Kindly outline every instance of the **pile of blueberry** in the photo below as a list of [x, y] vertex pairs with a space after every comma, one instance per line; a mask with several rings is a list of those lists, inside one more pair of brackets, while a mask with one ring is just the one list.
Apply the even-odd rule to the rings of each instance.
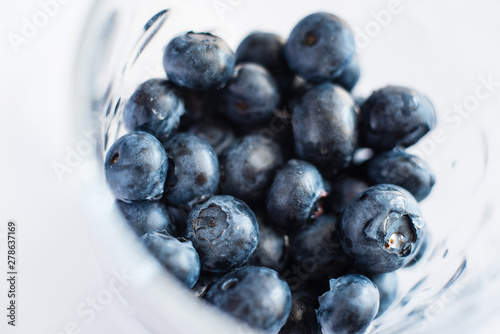
[[[105, 173], [108, 185], [127, 221], [153, 255], [194, 294], [254, 328], [267, 333], [364, 333], [374, 318], [381, 315], [397, 297], [396, 269], [414, 264], [424, 252], [427, 238], [425, 223], [417, 203], [429, 194], [436, 180], [425, 161], [404, 151], [436, 126], [435, 108], [425, 96], [410, 88], [391, 86], [379, 89], [362, 102], [349, 94], [360, 76], [353, 32], [343, 20], [332, 14], [322, 12], [308, 15], [297, 24], [286, 42], [275, 34], [256, 32], [245, 38], [234, 53], [222, 39], [209, 33], [188, 32], [172, 39], [166, 47], [163, 60], [167, 79], [151, 79], [139, 85], [124, 107], [122, 122], [129, 132], [114, 143], [105, 157]], [[358, 154], [360, 150], [373, 153], [364, 159]]]

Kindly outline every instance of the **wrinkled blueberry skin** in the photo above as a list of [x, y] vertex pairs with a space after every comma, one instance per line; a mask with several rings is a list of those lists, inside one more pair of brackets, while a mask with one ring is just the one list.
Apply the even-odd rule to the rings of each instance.
[[159, 139], [166, 137], [179, 126], [180, 118], [185, 112], [183, 101], [176, 87], [168, 81], [160, 79], [151, 79], [139, 85], [125, 105], [123, 115], [123, 121], [127, 130], [132, 131], [140, 130], [150, 133]]
[[369, 272], [380, 273], [395, 271], [410, 261], [417, 251], [425, 234], [425, 223], [415, 198], [406, 190], [395, 185], [383, 184], [370, 187], [353, 199], [344, 211], [341, 220], [341, 244], [345, 251], [354, 261], [357, 266]]
[[233, 74], [235, 63], [235, 55], [228, 45], [221, 38], [208, 33], [199, 33], [190, 32], [176, 37], [171, 40], [166, 47], [163, 59], [163, 63], [168, 79], [178, 86], [188, 88], [194, 90], [204, 90], [217, 89], [223, 87]]
[[221, 184], [221, 190], [223, 194], [232, 195], [246, 202], [254, 202], [265, 197], [265, 195], [278, 169], [283, 166], [284, 160], [279, 146], [273, 141], [257, 135], [248, 135], [237, 140], [224, 152], [221, 158], [221, 162], [224, 172], [224, 180]]
[[355, 87], [358, 82], [360, 78], [361, 72], [358, 55], [354, 55], [348, 66], [343, 70], [341, 75], [336, 79], [335, 78], [335, 83], [341, 86], [345, 89], [350, 92]]
[[357, 146], [357, 118], [355, 104], [349, 93], [339, 86], [329, 83], [325, 83], [313, 87], [291, 104], [292, 109], [295, 149], [298, 157], [313, 163], [323, 172], [327, 175], [336, 174], [340, 170], [349, 166], [352, 160], [354, 152]]
[[167, 175], [168, 163], [167, 154], [159, 141], [152, 135], [148, 133], [140, 131], [136, 131], [123, 136], [116, 141], [109, 150], [106, 156], [104, 165], [106, 178], [108, 185], [115, 197], [125, 202], [159, 199], [163, 193], [165, 180]]
[[139, 237], [149, 232], [157, 232], [177, 236], [177, 229], [174, 220], [165, 206], [160, 201], [146, 201], [127, 203], [117, 200], [116, 203], [129, 225]]
[[307, 300], [307, 296], [305, 299], [302, 293], [292, 293], [292, 304], [290, 314], [285, 325], [280, 329], [279, 334], [322, 334], [316, 317], [316, 311], [312, 305]]
[[391, 273], [373, 274], [367, 276], [377, 287], [379, 292], [380, 298], [380, 304], [378, 312], [376, 318], [380, 316], [392, 305], [396, 298], [398, 290], [398, 281], [397, 276], [395, 272], [389, 272]]
[[213, 194], [216, 190], [218, 185], [220, 175], [219, 164], [216, 154], [212, 147], [204, 140], [195, 135], [186, 133], [178, 133], [163, 143], [169, 159], [170, 166], [165, 185], [165, 193], [163, 198], [171, 205], [176, 206], [186, 204], [200, 196]]
[[188, 133], [192, 133], [205, 140], [211, 145], [218, 157], [221, 155], [223, 151], [233, 144], [236, 140], [236, 135], [234, 131], [231, 126], [222, 120], [218, 119], [216, 121], [210, 122], [203, 122], [197, 123], [191, 126], [187, 131]]
[[314, 222], [295, 232], [290, 238], [290, 250], [292, 257], [294, 263], [299, 266], [308, 268], [309, 279], [317, 280], [322, 279], [328, 279], [331, 277], [337, 277], [343, 274], [350, 268], [351, 264], [340, 243], [338, 220], [335, 215], [320, 215]]
[[265, 219], [263, 212], [261, 215], [257, 214], [257, 218], [259, 227], [259, 239], [257, 247], [255, 251], [248, 260], [247, 265], [254, 266], [262, 266], [270, 268], [280, 272], [283, 270], [287, 262], [289, 255], [289, 237], [269, 226]]
[[360, 133], [363, 145], [378, 150], [389, 150], [397, 146], [408, 147], [414, 144], [428, 132], [436, 126], [436, 112], [434, 107], [428, 98], [416, 91], [410, 88], [397, 86], [388, 86], [374, 92], [365, 102], [361, 108], [361, 128]]
[[349, 175], [342, 175], [337, 178], [331, 183], [331, 189], [327, 198], [325, 207], [335, 213], [339, 214], [343, 212], [352, 199], [362, 192], [369, 188], [369, 184], [364, 180], [358, 177]]
[[235, 123], [247, 126], [249, 124], [256, 124], [271, 118], [278, 106], [280, 101], [280, 96], [279, 89], [275, 80], [269, 72], [263, 67], [257, 64], [249, 63], [244, 63], [236, 66], [234, 75], [228, 83], [226, 87], [220, 92], [220, 110], [231, 120]]
[[199, 254], [203, 270], [214, 272], [226, 272], [232, 269], [242, 266], [254, 252], [257, 246], [259, 237], [259, 230], [257, 220], [252, 210], [242, 201], [231, 196], [219, 195], [211, 198], [191, 211], [187, 219], [186, 238], [192, 241]]
[[288, 231], [300, 228], [321, 214], [320, 199], [326, 195], [325, 188], [322, 177], [316, 167], [304, 161], [292, 159], [276, 175], [269, 191], [266, 202], [266, 210], [268, 215], [278, 228]]
[[294, 73], [289, 67], [284, 55], [284, 47], [285, 43], [284, 39], [277, 35], [272, 33], [260, 32], [254, 32], [250, 34], [241, 42], [236, 51], [236, 63], [253, 63], [260, 64], [268, 70], [276, 80], [281, 92], [285, 92], [290, 86], [294, 77]]
[[414, 196], [417, 201], [421, 201], [429, 195], [435, 183], [435, 178], [428, 164], [423, 160], [413, 155], [400, 150], [395, 150], [379, 154], [367, 162], [367, 175], [370, 181], [374, 184], [388, 183], [397, 185], [406, 189]]
[[317, 311], [317, 318], [323, 334], [364, 334], [366, 330], [376, 315], [379, 307], [379, 293], [377, 288], [369, 279], [362, 275], [350, 274], [339, 278], [330, 280], [330, 290], [319, 298], [320, 307]]
[[337, 78], [348, 65], [355, 54], [355, 41], [353, 32], [346, 22], [333, 14], [322, 12], [318, 12], [310, 15], [301, 20], [293, 29], [285, 45], [285, 56], [290, 67], [295, 73], [303, 77], [308, 81], [318, 83], [328, 81], [332, 81]]
[[191, 242], [181, 238], [179, 241], [177, 238], [155, 232], [149, 232], [140, 238], [143, 243], [165, 268], [167, 269], [176, 277], [189, 288], [193, 287], [197, 281], [200, 275], [200, 261], [198, 255]]
[[244, 267], [233, 271], [225, 275], [210, 288], [205, 299], [215, 306], [247, 324], [253, 328], [268, 333], [276, 333], [285, 323], [291, 310], [291, 292], [286, 282], [279, 276], [277, 272], [271, 269], [263, 267]]

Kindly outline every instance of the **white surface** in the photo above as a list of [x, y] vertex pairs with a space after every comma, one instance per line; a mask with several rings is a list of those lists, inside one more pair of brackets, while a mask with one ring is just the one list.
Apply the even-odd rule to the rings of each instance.
[[[145, 332], [128, 314], [118, 299], [113, 297], [108, 304], [98, 308], [92, 321], [76, 310], [90, 310], [84, 305], [107, 291], [109, 280], [102, 275], [83, 217], [85, 206], [81, 201], [74, 171], [64, 174], [61, 183], [52, 169], [54, 162], [64, 163], [68, 153], [68, 143], [76, 137], [72, 133], [70, 95], [74, 62], [84, 20], [91, 0], [67, 1], [43, 27], [16, 52], [8, 40], [9, 32], [21, 35], [25, 17], [30, 20], [42, 10], [37, 0], [9, 1], [3, 0], [0, 15], [0, 162], [0, 233], [5, 232], [5, 225], [10, 218], [18, 223], [19, 248], [18, 315], [16, 328], [6, 326], [5, 307], [7, 286], [4, 278], [5, 258], [5, 241], [0, 239], [0, 333], [39, 333], [43, 334], [76, 333], [129, 333], [140, 334]], [[456, 36], [438, 36], [443, 39], [468, 40], [457, 48], [456, 58], [439, 59], [439, 53], [425, 55], [438, 59], [446, 70], [461, 62], [474, 69], [475, 76], [457, 80], [452, 101], [462, 101], [477, 85], [477, 75], [498, 74], [498, 67], [494, 70], [488, 67], [492, 59], [500, 60], [497, 41], [480, 34], [484, 30], [500, 32], [497, 17], [499, 10], [477, 14], [472, 12], [482, 7], [471, 1], [447, 1], [448, 6], [436, 4], [434, 9], [443, 12], [451, 10], [446, 22], [457, 26]], [[397, 53], [392, 58], [378, 64], [372, 59], [364, 59], [368, 76], [382, 77], [386, 66], [406, 67], [406, 72], [395, 73], [392, 79], [412, 81], [422, 69], [408, 66]], [[471, 15], [483, 15], [485, 26], [468, 26], [464, 16], [454, 16], [452, 9], [465, 11], [468, 3]], [[429, 7], [422, 7], [413, 0], [412, 10], [394, 18], [409, 20], [415, 15], [425, 15]], [[397, 40], [402, 33], [395, 24], [384, 31], [385, 36]], [[435, 80], [429, 77], [427, 91], [440, 89], [439, 74]], [[385, 43], [380, 39], [374, 39], [371, 48], [383, 51]], [[368, 12], [357, 16], [359, 23], [373, 20]], [[421, 39], [432, 33], [424, 27], [415, 27], [422, 30]], [[488, 328], [482, 333], [496, 333], [498, 329]], [[354, 6], [344, 11], [352, 13], [357, 10]], [[362, 86], [364, 94], [373, 88]], [[489, 101], [498, 110], [498, 101]]]
[[[137, 323], [121, 314], [123, 305], [115, 298], [100, 311], [95, 311], [95, 318], [89, 322], [90, 316], [81, 316], [76, 313], [79, 307], [97, 296], [109, 283], [101, 274], [82, 214], [83, 207], [80, 202], [74, 172], [65, 174], [61, 183], [51, 167], [54, 162], [64, 163], [67, 153], [67, 146], [71, 140], [70, 125], [71, 114], [69, 96], [71, 89], [75, 54], [82, 32], [82, 26], [91, 2], [87, 0], [71, 1], [60, 6], [56, 15], [16, 52], [8, 40], [8, 33], [22, 34], [23, 18], [30, 19], [41, 10], [39, 2], [34, 0], [2, 1], [0, 16], [0, 74], [0, 151], [1, 155], [0, 196], [0, 233], [4, 233], [8, 219], [14, 219], [18, 225], [18, 311], [16, 328], [6, 325], [7, 286], [5, 276], [6, 260], [5, 241], [0, 239], [0, 333], [38, 333], [43, 334], [78, 333], [71, 323], [75, 322], [82, 333], [143, 333]], [[84, 305], [83, 311], [89, 310]]]

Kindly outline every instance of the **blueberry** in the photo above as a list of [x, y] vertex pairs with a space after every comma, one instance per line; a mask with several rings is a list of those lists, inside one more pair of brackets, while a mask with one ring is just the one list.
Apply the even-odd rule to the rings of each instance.
[[287, 91], [291, 84], [294, 78], [294, 74], [289, 67], [284, 55], [284, 49], [285, 41], [279, 36], [273, 33], [259, 32], [254, 32], [250, 34], [241, 42], [236, 51], [236, 64], [249, 62], [250, 63], [256, 63], [266, 68], [273, 76], [277, 82], [281, 92]]
[[249, 63], [236, 65], [234, 76], [220, 93], [221, 104], [220, 109], [229, 119], [236, 123], [245, 125], [258, 123], [271, 118], [278, 106], [280, 101], [280, 93], [276, 81], [266, 69], [260, 65]]
[[247, 265], [254, 266], [262, 266], [270, 268], [280, 272], [282, 271], [287, 263], [289, 252], [289, 237], [274, 229], [266, 223], [264, 213], [256, 214], [259, 227], [259, 239], [257, 247], [255, 251], [248, 260]]
[[169, 172], [166, 181], [164, 199], [171, 205], [177, 206], [188, 203], [193, 200], [201, 196], [213, 194], [216, 190], [218, 185], [220, 174], [218, 159], [212, 147], [204, 140], [195, 135], [186, 133], [178, 133], [163, 143], [169, 159]]
[[164, 190], [164, 184], [166, 179], [168, 166], [168, 160], [166, 152], [160, 142], [152, 135], [145, 132], [137, 131], [125, 135], [117, 140], [108, 151], [105, 160], [105, 173], [107, 182], [114, 195], [119, 199], [126, 202], [146, 200], [152, 200], [160, 198]]
[[351, 265], [350, 261], [341, 246], [339, 233], [338, 220], [335, 215], [322, 215], [310, 224], [292, 234], [290, 238], [290, 250], [294, 264], [302, 268], [307, 269], [308, 279], [318, 280], [321, 279], [327, 279], [333, 276], [337, 277], [343, 274], [349, 269]]
[[369, 188], [369, 184], [364, 180], [358, 177], [345, 174], [336, 178], [331, 184], [331, 189], [328, 196], [326, 200], [326, 207], [336, 213], [340, 214], [345, 209], [352, 199], [362, 192]]
[[364, 270], [379, 273], [395, 271], [410, 261], [418, 249], [425, 234], [425, 223], [415, 198], [404, 189], [395, 185], [383, 184], [370, 187], [353, 199], [344, 211], [341, 221], [341, 243], [346, 253], [353, 258], [357, 266]]
[[160, 79], [151, 79], [138, 86], [136, 90], [125, 105], [123, 113], [123, 121], [126, 128], [130, 131], [135, 131], [140, 130], [150, 133], [159, 139], [166, 137], [175, 129], [179, 126], [180, 118], [185, 112], [183, 102], [177, 88], [173, 84], [168, 81]]
[[225, 275], [210, 288], [205, 298], [209, 302], [223, 311], [244, 322], [253, 328], [268, 333], [276, 333], [285, 323], [291, 310], [291, 293], [286, 282], [280, 277], [277, 272], [271, 269], [263, 267], [245, 267], [233, 271]]
[[313, 306], [308, 302], [307, 297], [304, 297], [302, 293], [292, 293], [292, 304], [290, 314], [285, 325], [280, 329], [279, 334], [322, 334], [316, 316], [316, 312]]
[[116, 203], [128, 223], [139, 237], [149, 232], [156, 232], [165, 233], [171, 235], [177, 235], [177, 229], [174, 221], [165, 205], [158, 201], [146, 201], [127, 203], [117, 200]]
[[182, 208], [166, 205], [167, 208], [174, 222], [177, 229], [177, 233], [171, 235], [177, 236], [181, 236], [185, 234], [186, 222], [189, 212], [190, 208], [188, 207], [182, 207]]
[[274, 179], [268, 194], [266, 202], [266, 211], [276, 226], [286, 231], [291, 231], [299, 228], [310, 222], [322, 213], [322, 209], [320, 200], [327, 195], [325, 191], [322, 177], [316, 168], [312, 165], [304, 161], [296, 160], [290, 160], [277, 174]]
[[317, 312], [317, 318], [323, 334], [364, 334], [367, 329], [376, 315], [379, 307], [379, 293], [376, 286], [365, 276], [352, 274], [335, 279], [330, 279], [330, 290], [319, 298], [320, 306]]
[[394, 150], [377, 155], [367, 162], [367, 175], [370, 181], [374, 184], [388, 183], [397, 185], [406, 189], [414, 196], [417, 201], [421, 201], [429, 195], [435, 183], [435, 178], [428, 164], [418, 157], [400, 150]]
[[420, 246], [417, 251], [411, 259], [404, 267], [410, 267], [418, 263], [423, 257], [427, 251], [430, 245], [430, 240], [431, 238], [429, 234], [425, 234]]
[[378, 312], [376, 318], [380, 316], [392, 305], [396, 298], [398, 290], [398, 281], [397, 276], [395, 272], [390, 272], [388, 273], [376, 274], [372, 274], [367, 276], [377, 287], [379, 292], [380, 298], [380, 304]]
[[265, 197], [265, 195], [277, 171], [284, 163], [282, 154], [278, 145], [273, 141], [257, 135], [250, 135], [241, 138], [234, 142], [223, 154], [221, 158], [221, 164], [223, 167], [225, 180], [221, 184], [221, 189], [222, 193], [234, 196], [241, 199], [246, 202], [254, 202]]
[[176, 277], [189, 288], [193, 287], [197, 281], [200, 275], [200, 261], [198, 255], [191, 242], [181, 238], [179, 240], [173, 237], [155, 232], [149, 232], [140, 238], [143, 243], [165, 268], [171, 272]]
[[240, 134], [249, 135], [258, 135], [273, 141], [279, 145], [282, 153], [286, 161], [295, 157], [295, 153], [293, 139], [292, 118], [290, 112], [286, 109], [278, 110], [268, 122], [250, 127], [241, 127], [238, 129]]
[[361, 108], [361, 118], [362, 120], [360, 133], [364, 145], [368, 147], [380, 150], [389, 150], [397, 146], [409, 147], [415, 143], [428, 132], [436, 126], [436, 112], [434, 107], [428, 98], [413, 89], [399, 86], [388, 86], [374, 92], [364, 103]]
[[187, 220], [186, 238], [192, 241], [199, 254], [201, 261], [202, 269], [207, 271], [220, 272], [227, 271], [241, 266], [245, 263], [255, 250], [258, 244], [259, 234], [258, 224], [254, 213], [244, 202], [231, 196], [219, 195], [211, 198], [204, 203], [194, 208], [190, 213]]
[[233, 74], [235, 63], [235, 55], [228, 45], [221, 38], [208, 33], [199, 33], [189, 32], [172, 39], [168, 44], [165, 51], [163, 59], [163, 64], [168, 77], [172, 82], [178, 86], [196, 90], [202, 90], [217, 89], [223, 87]]
[[335, 174], [340, 170], [349, 166], [352, 160], [357, 144], [357, 118], [355, 104], [349, 93], [339, 86], [329, 83], [325, 83], [312, 87], [291, 104], [293, 116], [293, 124], [295, 144], [295, 149], [298, 157], [313, 163], [323, 172], [329, 175]]
[[361, 71], [358, 56], [354, 55], [348, 66], [343, 70], [341, 74], [334, 82], [341, 86], [345, 89], [350, 92], [355, 86], [359, 80], [361, 73]]
[[355, 41], [353, 32], [346, 22], [333, 14], [322, 12], [318, 12], [310, 15], [301, 20], [293, 29], [285, 45], [285, 56], [291, 69], [296, 73], [311, 82], [319, 82], [332, 81], [337, 78], [348, 65], [353, 57], [355, 52]]
[[184, 87], [179, 90], [184, 103], [185, 109], [185, 113], [181, 118], [179, 127], [179, 131], [184, 132], [193, 125], [200, 123], [213, 122], [217, 114], [219, 102], [219, 96], [212, 91], [196, 91]]
[[205, 298], [206, 294], [211, 286], [222, 277], [226, 273], [220, 273], [204, 272], [202, 271], [198, 280], [194, 286], [193, 286], [192, 290], [195, 296], [201, 298]]
[[188, 133], [192, 133], [205, 140], [211, 145], [218, 157], [223, 153], [222, 152], [234, 143], [236, 139], [236, 135], [234, 131], [231, 126], [222, 120], [218, 119], [216, 121], [210, 122], [200, 122], [193, 125], [187, 130]]

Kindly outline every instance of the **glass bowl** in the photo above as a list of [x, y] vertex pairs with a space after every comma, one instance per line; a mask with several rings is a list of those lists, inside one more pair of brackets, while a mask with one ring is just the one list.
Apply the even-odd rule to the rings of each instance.
[[75, 146], [91, 137], [96, 152], [80, 170], [82, 182], [80, 189], [102, 268], [111, 278], [118, 273], [127, 279], [119, 297], [133, 315], [152, 333], [253, 333], [249, 329], [197, 300], [147, 254], [127, 227], [114, 204], [114, 199], [106, 186], [103, 174], [103, 156], [115, 139], [125, 133], [119, 120], [124, 104], [139, 83], [154, 77], [165, 77], [162, 65], [163, 48], [173, 36], [186, 31], [207, 31], [224, 38], [234, 50], [247, 34], [256, 30], [274, 32], [286, 38], [295, 24], [307, 14], [318, 11], [332, 12], [345, 19], [355, 31], [363, 76], [353, 94], [364, 98], [376, 89], [391, 84], [413, 87], [429, 96], [438, 110], [438, 127], [408, 150], [427, 160], [436, 174], [437, 182], [430, 196], [421, 203], [431, 236], [427, 250], [417, 265], [397, 271], [400, 286], [397, 299], [384, 315], [374, 321], [367, 332], [374, 333], [454, 333], [487, 332], [498, 325], [496, 318], [500, 304], [500, 285], [496, 284], [500, 273], [500, 263], [496, 258], [500, 250], [498, 209], [499, 132], [496, 127], [500, 118], [497, 113], [500, 98], [500, 52], [496, 34], [500, 25], [496, 17], [500, 4], [492, 1], [397, 1], [329, 1], [311, 0], [306, 2], [225, 0], [152, 1], [102, 0], [95, 3], [85, 27], [76, 67], [74, 94], [74, 131], [78, 134], [85, 133], [85, 139], [75, 135]]

